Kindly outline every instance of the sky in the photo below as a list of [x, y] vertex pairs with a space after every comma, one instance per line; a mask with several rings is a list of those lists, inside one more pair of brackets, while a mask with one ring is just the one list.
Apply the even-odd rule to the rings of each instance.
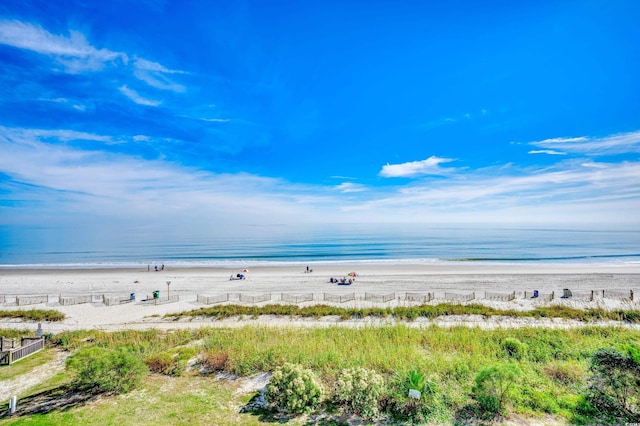
[[640, 2], [634, 0], [498, 1], [241, 1], [171, 1], [3, 0], [0, 4], [0, 226], [48, 225], [109, 228], [123, 225], [222, 227], [244, 224], [337, 223], [384, 223], [591, 224], [640, 228]]

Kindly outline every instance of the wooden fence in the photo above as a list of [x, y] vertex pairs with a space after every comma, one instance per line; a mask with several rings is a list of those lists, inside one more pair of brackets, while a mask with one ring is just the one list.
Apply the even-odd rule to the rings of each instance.
[[380, 295], [380, 294], [365, 293], [364, 300], [367, 301], [375, 302], [380, 303], [386, 303], [388, 302], [396, 299], [396, 294], [394, 293], [384, 294]]
[[466, 302], [471, 301], [475, 299], [475, 292], [473, 292], [469, 294], [462, 294], [446, 292], [444, 294], [444, 299], [447, 300], [459, 301]]
[[11, 349], [12, 349], [18, 346], [18, 342], [16, 339], [10, 338], [0, 337], [0, 351], [5, 351]]
[[27, 305], [44, 303], [48, 303], [49, 299], [48, 295], [38, 295], [36, 296], [16, 296], [16, 305], [20, 306]]
[[88, 303], [92, 303], [93, 299], [92, 295], [65, 296], [61, 295], [60, 294], [59, 299], [60, 305], [65, 306], [80, 304]]
[[202, 295], [198, 294], [197, 297], [197, 303], [208, 304], [206, 305], [211, 304], [228, 302], [229, 300], [229, 294], [225, 294], [209, 296], [210, 295]]
[[8, 365], [44, 349], [45, 342], [44, 338], [22, 338], [21, 346], [5, 351], [0, 351], [0, 365]]
[[271, 300], [271, 294], [269, 293], [267, 294], [258, 295], [254, 295], [240, 294], [240, 295], [239, 299], [241, 303], [259, 303], [269, 301]]
[[336, 303], [344, 303], [348, 301], [354, 301], [355, 299], [355, 293], [345, 294], [341, 295], [337, 295], [325, 293], [323, 293], [323, 301], [331, 302]]
[[430, 301], [434, 299], [435, 297], [434, 293], [413, 293], [407, 292], [404, 296], [404, 300], [408, 302], [418, 302], [425, 303]]
[[293, 303], [309, 302], [314, 300], [313, 293], [303, 294], [296, 295], [292, 294], [281, 293], [281, 295], [280, 299], [282, 302]]
[[485, 292], [485, 296], [484, 298], [488, 300], [507, 301], [511, 301], [515, 299], [516, 297], [515, 291], [511, 293], [501, 293]]
[[132, 295], [117, 295], [111, 296], [103, 295], [102, 299], [102, 303], [103, 303], [107, 306], [111, 306], [123, 304], [127, 303], [131, 303], [135, 300], [130, 296]]

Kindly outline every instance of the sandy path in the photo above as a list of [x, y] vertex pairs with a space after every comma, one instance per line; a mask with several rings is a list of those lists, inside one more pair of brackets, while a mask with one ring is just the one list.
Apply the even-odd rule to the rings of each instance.
[[3, 382], [0, 387], [0, 401], [5, 401], [16, 395], [19, 401], [21, 395], [29, 389], [51, 378], [64, 369], [66, 358], [70, 355], [66, 352], [58, 351], [55, 358], [51, 361], [39, 366], [24, 374]]

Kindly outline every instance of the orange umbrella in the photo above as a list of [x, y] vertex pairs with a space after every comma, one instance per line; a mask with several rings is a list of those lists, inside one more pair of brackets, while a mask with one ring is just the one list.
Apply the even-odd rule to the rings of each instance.
[[348, 275], [348, 276], [355, 277], [357, 276], [357, 273], [355, 272], [350, 272]]

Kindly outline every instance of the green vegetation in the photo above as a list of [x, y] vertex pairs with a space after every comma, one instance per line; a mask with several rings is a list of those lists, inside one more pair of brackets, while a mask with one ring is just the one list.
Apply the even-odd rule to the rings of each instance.
[[165, 318], [206, 317], [220, 319], [245, 316], [254, 317], [261, 315], [290, 316], [319, 318], [326, 316], [338, 316], [343, 319], [356, 319], [368, 317], [383, 318], [391, 317], [403, 320], [414, 320], [418, 318], [426, 318], [431, 319], [448, 315], [481, 315], [486, 317], [493, 316], [506, 316], [516, 318], [558, 318], [582, 321], [615, 320], [636, 323], [640, 323], [640, 311], [632, 310], [619, 310], [611, 311], [603, 309], [578, 309], [562, 306], [549, 306], [526, 311], [496, 309], [479, 304], [462, 305], [445, 303], [445, 304], [387, 308], [346, 308], [324, 305], [316, 305], [304, 307], [300, 307], [293, 305], [268, 305], [264, 306], [222, 305], [183, 312], [167, 314]]
[[66, 367], [75, 376], [71, 384], [71, 389], [91, 394], [104, 393], [126, 393], [139, 385], [148, 371], [144, 363], [130, 352], [123, 348], [109, 349], [98, 347], [83, 348], [67, 360]]
[[335, 384], [335, 401], [342, 405], [345, 412], [357, 414], [366, 419], [374, 419], [378, 414], [378, 409], [379, 401], [384, 389], [384, 381], [383, 377], [374, 371], [359, 367], [342, 369]]
[[21, 319], [25, 321], [61, 321], [65, 319], [65, 315], [61, 312], [53, 310], [31, 309], [33, 310], [0, 310], [0, 318], [17, 319]]
[[[49, 413], [20, 417], [17, 424], [31, 420], [37, 424], [98, 424], [113, 415], [106, 423], [141, 424], [256, 424], [281, 421], [260, 412], [240, 414], [240, 409], [254, 394], [238, 395], [209, 375], [218, 370], [244, 377], [259, 372], [274, 372], [288, 363], [300, 365], [302, 370], [310, 370], [324, 388], [328, 397], [312, 414], [323, 411], [340, 415], [345, 412], [358, 412], [366, 417], [383, 416], [402, 422], [446, 424], [455, 423], [482, 422], [490, 416], [506, 413], [523, 418], [556, 418], [559, 422], [586, 423], [596, 415], [599, 423], [619, 424], [625, 411], [637, 413], [640, 348], [640, 330], [618, 327], [588, 327], [569, 329], [530, 328], [485, 330], [462, 327], [453, 328], [392, 326], [355, 329], [339, 327], [325, 328], [276, 328], [248, 326], [235, 329], [220, 329], [124, 331], [109, 333], [94, 330], [67, 332], [53, 336], [52, 342], [61, 349], [73, 352], [99, 348], [101, 353], [122, 352], [150, 365], [162, 366], [127, 394], [86, 401], [65, 410], [56, 409]], [[344, 369], [353, 372], [367, 370], [367, 389], [376, 388], [374, 401], [368, 401], [367, 409], [352, 404], [359, 397], [357, 386], [336, 386], [340, 379], [358, 375], [345, 373]], [[287, 420], [292, 424], [306, 424], [305, 415]], [[46, 395], [56, 395], [54, 386], [42, 386]], [[408, 396], [410, 388], [421, 392], [418, 400]], [[172, 371], [177, 365], [180, 371], [180, 378]], [[64, 387], [66, 382], [58, 377], [56, 381]], [[180, 394], [174, 394], [166, 389], [176, 389]], [[24, 401], [36, 396], [24, 395]]]
[[55, 351], [50, 349], [45, 349], [45, 350], [38, 352], [10, 365], [0, 367], [0, 382], [7, 380], [9, 380], [24, 374], [30, 371], [34, 368], [53, 360], [55, 356]]
[[298, 414], [311, 411], [318, 407], [323, 397], [324, 391], [315, 374], [310, 370], [305, 368], [298, 364], [285, 363], [274, 371], [266, 391], [266, 397], [270, 406], [276, 409], [292, 414]]
[[607, 421], [625, 423], [636, 423], [640, 421], [640, 347], [628, 346], [624, 352], [614, 348], [606, 348], [598, 349], [591, 357], [589, 385], [587, 389], [587, 394], [579, 411], [593, 418], [597, 418], [603, 423]]
[[508, 399], [516, 381], [522, 376], [522, 372], [518, 366], [512, 363], [498, 363], [482, 369], [475, 378], [475, 385], [473, 389], [474, 397], [478, 402], [481, 408], [488, 413], [495, 414], [499, 413], [505, 408], [505, 404]]

